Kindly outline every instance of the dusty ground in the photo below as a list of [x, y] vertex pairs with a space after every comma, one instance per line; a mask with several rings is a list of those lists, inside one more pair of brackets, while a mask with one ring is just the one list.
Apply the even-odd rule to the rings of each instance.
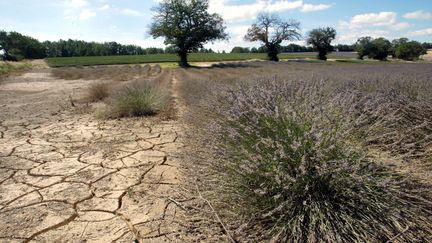
[[[80, 96], [92, 82], [87, 80], [67, 80], [55, 79], [44, 65], [40, 64], [37, 68], [21, 76], [7, 78], [0, 86], [0, 241], [11, 242], [85, 242], [125, 242], [192, 241], [182, 220], [184, 208], [180, 203], [187, 200], [180, 190], [178, 185], [182, 178], [179, 162], [178, 153], [182, 147], [182, 125], [176, 121], [162, 121], [145, 118], [101, 121], [97, 120], [92, 113], [81, 112], [72, 105], [71, 99]], [[170, 77], [175, 81], [173, 73]]]
[[426, 61], [431, 61], [432, 63], [432, 49], [429, 49], [427, 53], [428, 54], [421, 57]]

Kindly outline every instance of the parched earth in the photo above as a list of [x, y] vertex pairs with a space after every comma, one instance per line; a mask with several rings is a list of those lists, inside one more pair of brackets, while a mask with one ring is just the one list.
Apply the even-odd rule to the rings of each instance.
[[184, 208], [181, 203], [189, 200], [182, 193], [178, 185], [182, 178], [178, 154], [182, 147], [182, 125], [177, 121], [164, 121], [142, 118], [115, 120], [97, 120], [94, 115], [87, 112], [78, 112], [72, 101], [72, 97], [80, 96], [92, 82], [83, 80], [61, 80], [53, 78], [48, 69], [32, 70], [22, 76], [10, 77], [0, 85], [0, 241], [11, 242], [131, 242], [192, 241], [183, 222]]

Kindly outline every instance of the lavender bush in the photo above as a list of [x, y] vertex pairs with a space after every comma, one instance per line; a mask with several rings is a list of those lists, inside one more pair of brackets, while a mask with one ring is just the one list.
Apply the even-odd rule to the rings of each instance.
[[255, 239], [288, 242], [384, 242], [398, 235], [398, 240], [410, 242], [417, 241], [423, 242], [432, 240], [432, 205], [428, 197], [427, 186], [421, 184], [412, 178], [390, 171], [379, 165], [361, 149], [365, 139], [357, 137], [360, 129], [364, 129], [366, 136], [370, 135], [372, 120], [366, 124], [362, 115], [359, 111], [375, 121], [367, 112], [364, 105], [366, 100], [361, 91], [350, 86], [332, 86], [323, 81], [293, 82], [267, 78], [250, 83], [217, 91], [216, 97], [208, 106], [212, 111], [214, 120], [209, 130], [215, 138], [209, 147], [215, 151], [212, 165], [224, 194], [234, 202], [234, 211], [250, 220], [245, 226], [247, 235], [253, 234]]

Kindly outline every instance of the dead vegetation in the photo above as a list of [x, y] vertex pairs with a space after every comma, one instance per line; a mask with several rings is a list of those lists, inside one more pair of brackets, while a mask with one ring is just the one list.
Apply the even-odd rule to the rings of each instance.
[[21, 74], [25, 71], [30, 69], [31, 68], [31, 64], [23, 62], [16, 63], [12, 62], [6, 62], [2, 61], [4, 62], [0, 62], [0, 81], [1, 81], [9, 76], [13, 75], [17, 75]]
[[56, 68], [52, 70], [53, 76], [60, 79], [71, 80], [83, 79], [86, 80], [98, 80], [100, 79], [118, 81], [130, 81], [141, 77], [149, 77], [157, 75], [161, 73], [161, 69], [159, 65], [151, 66], [147, 64], [143, 66], [141, 65], [134, 65], [130, 66], [126, 65], [116, 66], [103, 66], [89, 67], [67, 68]]
[[151, 82], [141, 81], [143, 82], [135, 82], [124, 86], [118, 91], [110, 105], [110, 117], [125, 117], [148, 116], [152, 116], [157, 114], [163, 110], [167, 106], [168, 102], [168, 90], [155, 84]]
[[95, 84], [92, 84], [89, 88], [89, 93], [85, 100], [89, 102], [95, 102], [100, 101], [104, 99], [109, 96], [109, 93], [110, 89], [108, 84], [106, 83], [99, 83]]
[[84, 98], [77, 100], [81, 103], [103, 102], [104, 106], [99, 106], [95, 111], [97, 118], [114, 118], [140, 116], [153, 116], [157, 114], [164, 120], [174, 118], [174, 110], [171, 98], [169, 92], [172, 78], [169, 70], [162, 70], [159, 65], [134, 65], [132, 66], [110, 66], [96, 67], [74, 68], [60, 68], [52, 70], [52, 75], [57, 78], [68, 80], [87, 80], [97, 82], [88, 86], [88, 91]]

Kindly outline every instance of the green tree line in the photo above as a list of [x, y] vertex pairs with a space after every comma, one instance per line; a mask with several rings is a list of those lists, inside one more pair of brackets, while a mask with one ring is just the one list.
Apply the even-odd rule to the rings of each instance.
[[[306, 52], [313, 52], [317, 51], [315, 47], [309, 46], [304, 46], [296, 44], [291, 44], [284, 46], [280, 46], [279, 49], [281, 53], [287, 53]], [[264, 45], [258, 48], [254, 47], [250, 48], [249, 47], [245, 47], [235, 46], [231, 51], [231, 53], [266, 53], [267, 51]], [[334, 46], [334, 49], [341, 52], [354, 52], [355, 50], [355, 45], [339, 44]]]
[[[90, 56], [140, 55], [153, 54], [172, 54], [177, 53], [177, 49], [170, 47], [164, 48], [157, 48], [153, 47], [145, 48], [135, 45], [123, 45], [116, 42], [106, 42], [102, 43], [68, 39], [70, 40], [49, 41], [41, 42], [34, 38], [13, 31], [9, 32], [0, 30], [0, 50], [4, 49], [6, 60], [39, 59], [49, 57], [67, 57]], [[389, 56], [396, 58], [407, 60], [416, 60], [421, 55], [425, 54], [426, 50], [432, 48], [432, 43], [421, 43], [414, 41], [410, 41], [406, 38], [397, 39], [391, 42], [383, 38], [374, 39], [370, 37], [363, 37], [358, 40], [356, 44], [350, 45], [339, 44], [334, 46], [333, 50], [344, 51], [357, 51], [360, 58], [367, 57], [380, 60], [385, 60]], [[293, 44], [279, 47], [279, 51], [283, 53], [300, 52], [312, 52], [317, 51], [315, 47]], [[232, 49], [231, 53], [267, 53], [266, 47], [262, 46], [258, 48], [241, 47], [237, 46]], [[208, 53], [215, 53], [212, 49], [199, 48], [193, 52]]]
[[382, 60], [387, 60], [388, 56], [392, 56], [394, 58], [411, 61], [418, 60], [420, 56], [426, 54], [428, 49], [432, 46], [431, 43], [422, 43], [415, 41], [411, 41], [407, 38], [402, 38], [396, 39], [391, 42], [387, 39], [383, 38], [362, 37], [356, 42], [355, 46], [359, 59], [362, 59], [367, 56], [369, 58], [384, 61]]
[[165, 49], [152, 47], [145, 48], [135, 45], [123, 45], [116, 42], [106, 42], [102, 43], [94, 42], [88, 42], [80, 40], [70, 40], [49, 41], [41, 42], [34, 38], [19, 33], [14, 31], [10, 32], [0, 31], [0, 50], [3, 49], [7, 60], [13, 60], [17, 61], [23, 59], [39, 59], [49, 57], [67, 57], [90, 56], [103, 56], [126, 55], [134, 55], [157, 54], [165, 53]]
[[[175, 51], [168, 47], [166, 49], [153, 47], [145, 48], [135, 45], [123, 45], [116, 42], [106, 42], [102, 43], [94, 42], [88, 42], [80, 40], [71, 40], [47, 41], [41, 42], [34, 38], [19, 33], [14, 31], [8, 32], [0, 30], [0, 50], [4, 50], [5, 54], [5, 59], [14, 61], [18, 61], [24, 59], [40, 59], [48, 57], [69, 57], [92, 56], [105, 56], [128, 55], [164, 54], [165, 53], [169, 54], [176, 53]], [[199, 48], [196, 52], [205, 53], [215, 53], [212, 49]]]

